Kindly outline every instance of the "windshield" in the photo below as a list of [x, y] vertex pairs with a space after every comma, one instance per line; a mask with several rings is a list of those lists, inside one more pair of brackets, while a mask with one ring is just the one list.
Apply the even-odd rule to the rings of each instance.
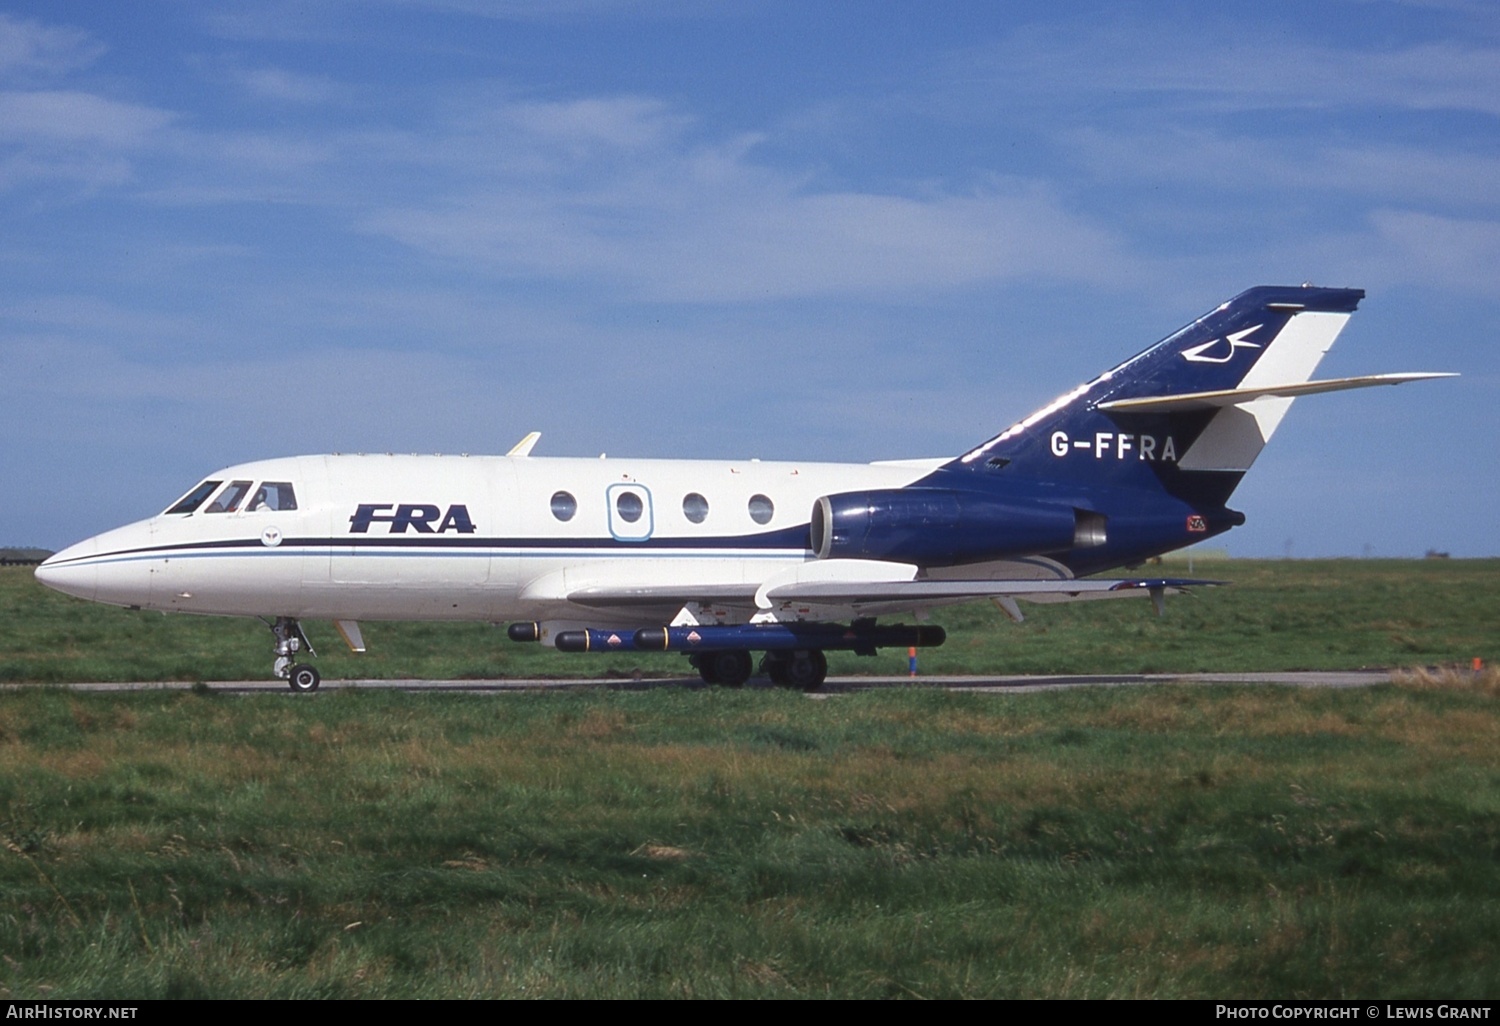
[[208, 513], [215, 513], [234, 512], [238, 510], [245, 496], [249, 492], [252, 482], [248, 481], [232, 481], [203, 512]]
[[206, 480], [201, 483], [166, 511], [164, 515], [193, 513], [211, 493], [218, 488], [221, 482], [217, 480]]

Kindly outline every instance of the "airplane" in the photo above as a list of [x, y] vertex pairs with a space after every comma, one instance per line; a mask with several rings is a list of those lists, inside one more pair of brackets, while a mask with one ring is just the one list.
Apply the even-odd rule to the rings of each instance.
[[[274, 633], [273, 674], [299, 693], [316, 691], [321, 680], [301, 620], [331, 620], [353, 651], [364, 651], [360, 621], [409, 620], [509, 622], [508, 637], [571, 652], [658, 650], [683, 652], [704, 681], [738, 687], [754, 674], [756, 652], [773, 683], [813, 691], [827, 676], [827, 651], [941, 645], [944, 631], [927, 621], [933, 608], [987, 597], [1019, 622], [1019, 603], [1150, 597], [1160, 613], [1166, 596], [1216, 582], [1164, 577], [1092, 578], [1222, 534], [1246, 520], [1226, 503], [1297, 397], [1453, 375], [1415, 372], [1313, 380], [1313, 372], [1365, 295], [1361, 289], [1303, 286], [1254, 287], [956, 457], [861, 464], [534, 457], [535, 431], [503, 456], [312, 455], [244, 463], [211, 474], [158, 515], [90, 538], [51, 556], [34, 571], [40, 583], [73, 596], [139, 610], [261, 617]], [[907, 613], [915, 624], [876, 622]]]

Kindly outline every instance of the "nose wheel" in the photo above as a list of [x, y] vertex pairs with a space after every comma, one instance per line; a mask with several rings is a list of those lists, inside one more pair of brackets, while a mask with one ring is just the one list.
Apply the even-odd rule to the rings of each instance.
[[288, 682], [293, 691], [305, 693], [316, 691], [320, 684], [320, 672], [310, 664], [295, 664], [290, 667]]
[[286, 680], [293, 691], [303, 693], [312, 693], [320, 687], [321, 675], [313, 665], [294, 662], [296, 655], [304, 649], [311, 657], [316, 654], [297, 620], [289, 617], [279, 617], [269, 625], [275, 639], [273, 671], [275, 678]]

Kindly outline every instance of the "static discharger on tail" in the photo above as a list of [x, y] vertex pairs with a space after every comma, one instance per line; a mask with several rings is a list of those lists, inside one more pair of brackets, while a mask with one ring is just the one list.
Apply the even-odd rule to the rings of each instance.
[[[1364, 296], [1359, 289], [1255, 287], [958, 457], [862, 464], [537, 458], [535, 431], [502, 457], [319, 454], [236, 465], [211, 475], [157, 516], [89, 538], [51, 557], [35, 571], [40, 582], [74, 596], [133, 608], [263, 618], [275, 637], [273, 673], [301, 692], [319, 687], [301, 620], [330, 619], [352, 649], [363, 652], [363, 620], [462, 620], [510, 622], [509, 637], [572, 652], [643, 650], [683, 652], [706, 681], [739, 686], [761, 665], [775, 683], [810, 690], [824, 682], [828, 651], [941, 645], [943, 630], [922, 623], [934, 607], [988, 597], [1018, 621], [1020, 604], [1141, 596], [1161, 608], [1165, 595], [1212, 582], [1162, 577], [1088, 577], [1207, 539], [1245, 522], [1228, 500], [1298, 396], [1447, 376], [1428, 373], [1313, 380], [1314, 370]], [[918, 625], [876, 621], [910, 615]]]

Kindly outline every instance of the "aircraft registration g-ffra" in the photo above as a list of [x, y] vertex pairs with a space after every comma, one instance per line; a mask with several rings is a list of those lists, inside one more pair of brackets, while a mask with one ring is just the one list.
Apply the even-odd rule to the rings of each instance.
[[53, 556], [35, 571], [41, 583], [74, 596], [133, 608], [263, 618], [274, 632], [274, 674], [302, 692], [320, 685], [301, 620], [332, 620], [350, 647], [363, 651], [360, 620], [467, 620], [509, 623], [509, 638], [571, 651], [660, 650], [684, 652], [705, 681], [738, 686], [761, 667], [777, 684], [814, 690], [827, 676], [827, 652], [941, 644], [943, 629], [925, 622], [936, 607], [987, 597], [1019, 621], [1019, 600], [1034, 603], [1141, 596], [1155, 600], [1206, 582], [1164, 577], [1091, 577], [1222, 534], [1246, 519], [1227, 502], [1297, 396], [1446, 376], [1412, 372], [1314, 381], [1313, 372], [1365, 294], [1359, 289], [1304, 287], [1254, 287], [957, 457], [862, 464], [531, 457], [535, 432], [504, 456], [316, 455], [245, 463], [213, 473], [158, 515], [87, 539]]

